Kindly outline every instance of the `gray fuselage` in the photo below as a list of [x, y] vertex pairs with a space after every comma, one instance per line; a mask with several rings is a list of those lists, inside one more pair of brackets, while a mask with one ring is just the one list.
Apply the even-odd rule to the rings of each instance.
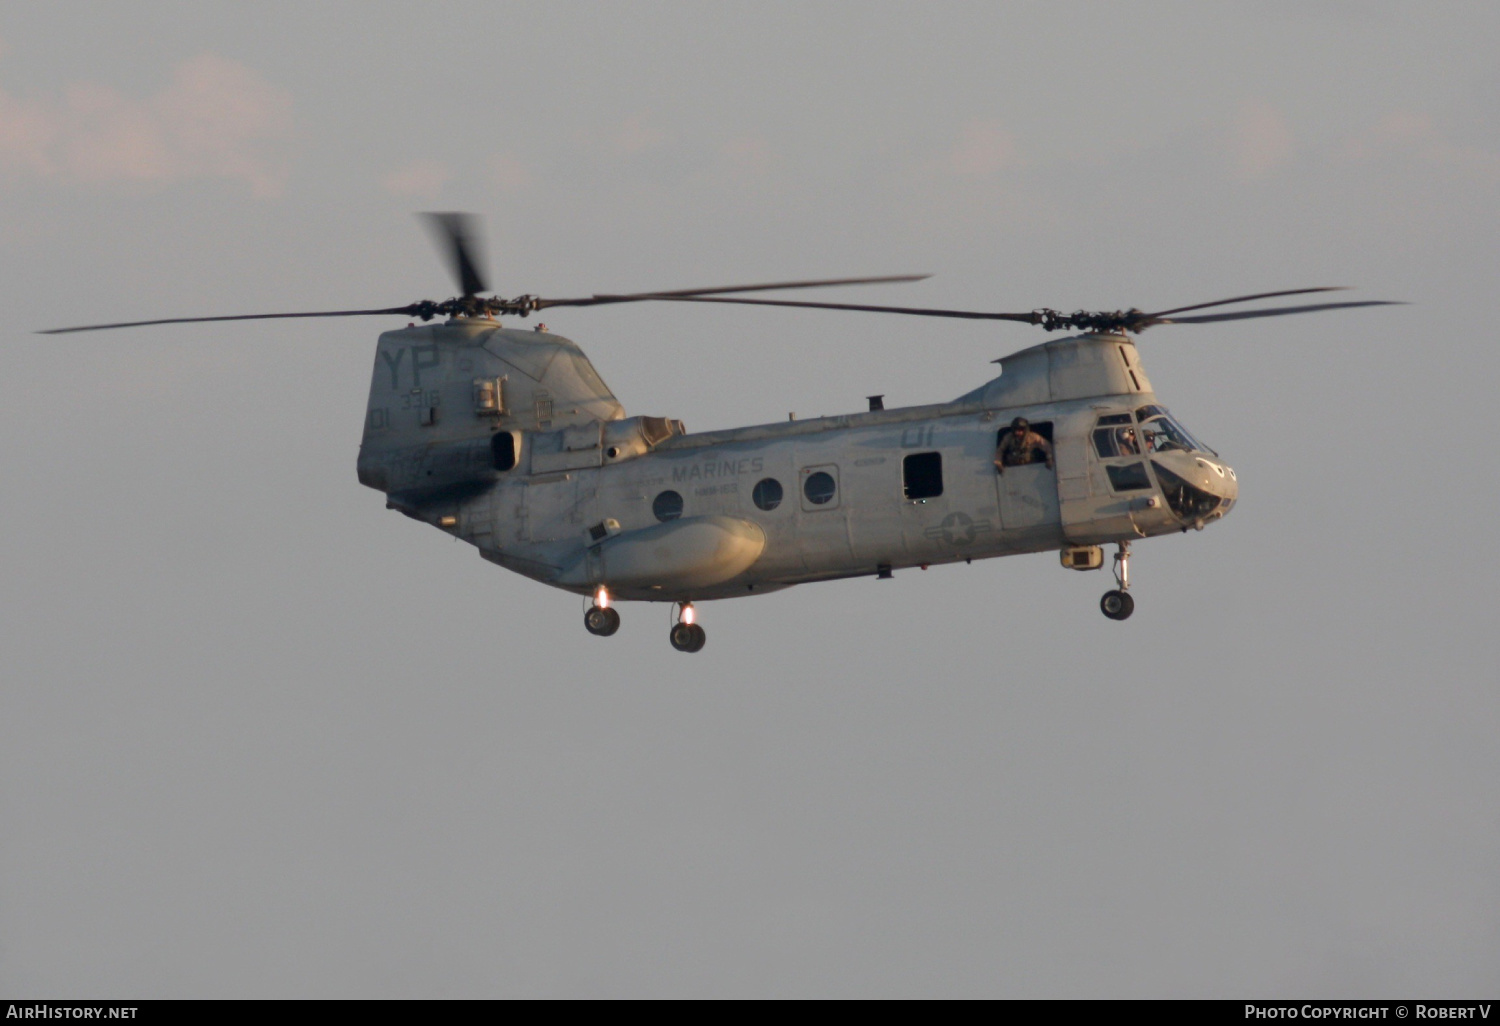
[[[1151, 391], [1133, 344], [1121, 335], [1090, 335], [1046, 342], [1006, 357], [999, 377], [953, 402], [691, 434], [674, 420], [629, 418], [573, 343], [556, 335], [500, 329], [493, 321], [474, 320], [386, 333], [379, 343], [360, 461], [360, 480], [389, 494], [389, 505], [474, 544], [486, 559], [548, 584], [586, 594], [604, 585], [617, 598], [681, 602], [749, 595], [812, 581], [884, 573], [905, 567], [1119, 542], [1201, 526], [1228, 513], [1238, 493], [1233, 470], [1174, 423]], [[997, 440], [1018, 415], [1050, 439], [1053, 461], [996, 468]]]

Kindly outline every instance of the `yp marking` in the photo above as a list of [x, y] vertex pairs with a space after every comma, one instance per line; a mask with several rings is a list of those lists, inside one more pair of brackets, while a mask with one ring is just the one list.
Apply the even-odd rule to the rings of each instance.
[[[380, 354], [388, 368], [391, 376], [391, 390], [400, 388], [400, 376], [403, 363], [409, 362], [413, 383], [418, 388], [422, 386], [421, 373], [424, 369], [430, 370], [440, 366], [441, 359], [438, 347], [433, 345], [424, 345], [381, 350]], [[411, 361], [406, 361], [407, 351], [411, 350]]]

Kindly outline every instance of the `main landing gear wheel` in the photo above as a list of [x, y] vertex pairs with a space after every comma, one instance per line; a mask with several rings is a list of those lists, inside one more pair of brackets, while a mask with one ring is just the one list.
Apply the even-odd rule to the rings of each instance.
[[1114, 573], [1119, 589], [1106, 592], [1100, 602], [1101, 610], [1106, 617], [1115, 620], [1126, 620], [1134, 611], [1134, 601], [1128, 593], [1130, 548], [1129, 542], [1120, 542], [1114, 558]]
[[706, 643], [706, 633], [702, 627], [696, 624], [678, 623], [670, 631], [669, 638], [672, 645], [676, 650], [691, 653], [700, 651]]
[[619, 628], [621, 621], [619, 613], [613, 608], [602, 608], [598, 606], [592, 606], [584, 615], [584, 624], [589, 633], [599, 636], [609, 636], [614, 634]]
[[677, 607], [677, 621], [670, 630], [669, 639], [673, 647], [678, 651], [691, 652], [701, 651], [706, 642], [706, 634], [703, 628], [696, 623], [696, 612], [691, 602], [681, 602]]
[[1122, 590], [1111, 590], [1103, 595], [1100, 604], [1101, 610], [1106, 617], [1115, 620], [1125, 620], [1131, 615], [1134, 609], [1134, 602], [1132, 597], [1126, 592]]

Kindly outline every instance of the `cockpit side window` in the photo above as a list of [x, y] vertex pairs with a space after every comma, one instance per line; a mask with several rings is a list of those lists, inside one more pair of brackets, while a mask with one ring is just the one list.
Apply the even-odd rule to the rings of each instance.
[[1191, 436], [1164, 408], [1157, 405], [1146, 405], [1135, 411], [1141, 422], [1140, 437], [1147, 453], [1174, 451], [1199, 451], [1217, 455], [1214, 451], [1203, 445]]
[[1098, 456], [1103, 459], [1125, 456], [1139, 455], [1139, 445], [1133, 425], [1134, 421], [1129, 413], [1100, 416], [1093, 434], [1093, 442]]
[[[1117, 492], [1150, 489], [1152, 485], [1144, 463], [1139, 458], [1142, 454], [1142, 441], [1134, 419], [1129, 413], [1103, 415], [1098, 418], [1092, 437], [1095, 450], [1101, 460], [1109, 461], [1105, 466], [1111, 490]], [[1132, 462], [1116, 462], [1125, 460]]]
[[1141, 427], [1141, 432], [1147, 451], [1152, 453], [1176, 450], [1190, 451], [1194, 448], [1185, 434], [1175, 427], [1169, 418], [1161, 416], [1144, 421]]

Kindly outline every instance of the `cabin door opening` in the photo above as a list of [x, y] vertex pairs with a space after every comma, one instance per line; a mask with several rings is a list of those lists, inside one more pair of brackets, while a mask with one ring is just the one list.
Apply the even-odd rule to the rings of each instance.
[[[1037, 452], [1031, 455], [1031, 461], [1018, 465], [1005, 466], [1002, 473], [996, 472], [996, 485], [1002, 530], [1008, 532], [1059, 523], [1058, 489], [1055, 468], [1047, 466], [1044, 454]], [[1051, 444], [1053, 426], [1051, 422], [1036, 422], [1029, 427]], [[1009, 428], [1001, 430], [996, 437], [998, 453], [999, 442]]]

